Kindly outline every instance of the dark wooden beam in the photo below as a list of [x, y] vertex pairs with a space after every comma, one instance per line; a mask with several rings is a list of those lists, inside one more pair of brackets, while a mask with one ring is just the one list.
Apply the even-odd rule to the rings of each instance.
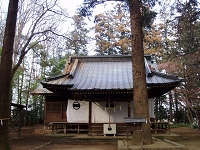
[[89, 101], [89, 116], [88, 129], [88, 136], [91, 136], [92, 134], [91, 129], [92, 121], [91, 123], [92, 117], [92, 101]]

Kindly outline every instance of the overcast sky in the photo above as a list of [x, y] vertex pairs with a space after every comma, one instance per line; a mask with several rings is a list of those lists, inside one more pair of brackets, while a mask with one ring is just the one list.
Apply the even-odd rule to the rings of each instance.
[[66, 0], [60, 0], [60, 2], [58, 3], [62, 4], [60, 5], [68, 9], [69, 12], [74, 13], [75, 13], [75, 9], [76, 10], [78, 6], [82, 4], [84, 0], [74, 0], [70, 1]]

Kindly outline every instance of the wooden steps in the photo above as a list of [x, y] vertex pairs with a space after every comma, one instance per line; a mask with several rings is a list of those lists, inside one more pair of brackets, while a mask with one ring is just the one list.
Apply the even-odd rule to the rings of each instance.
[[103, 144], [101, 145], [110, 144], [116, 144], [118, 140], [118, 139], [111, 138], [105, 139], [89, 138], [63, 138], [61, 139], [53, 142], [56, 143], [62, 144], [75, 145], [92, 145], [99, 144], [97, 145]]

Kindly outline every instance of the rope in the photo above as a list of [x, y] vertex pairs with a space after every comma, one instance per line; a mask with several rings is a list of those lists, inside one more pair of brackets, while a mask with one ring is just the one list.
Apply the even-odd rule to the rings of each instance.
[[146, 122], [147, 125], [148, 122], [151, 123], [150, 118], [145, 118]]
[[3, 126], [3, 120], [9, 120], [11, 118], [1, 118], [0, 121], [1, 122], [1, 126]]
[[108, 126], [109, 130], [111, 128], [110, 123], [110, 98], [109, 101], [109, 128]]
[[120, 108], [121, 112], [122, 110], [122, 108], [121, 108], [124, 104], [124, 103], [120, 105], [113, 108], [110, 108], [109, 106], [109, 108], [101, 106], [101, 105], [95, 102], [93, 102], [94, 104], [100, 107], [101, 107], [101, 108], [106, 110], [107, 109], [113, 109], [115, 111], [116, 108]]

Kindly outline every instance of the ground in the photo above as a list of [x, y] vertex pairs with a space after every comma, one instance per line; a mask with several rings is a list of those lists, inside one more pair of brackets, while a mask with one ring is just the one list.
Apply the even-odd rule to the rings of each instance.
[[188, 150], [199, 150], [200, 148], [200, 131], [197, 129], [192, 129], [188, 127], [178, 127], [180, 128], [175, 128], [170, 131], [173, 133], [175, 133], [181, 135], [182, 139], [181, 141], [177, 141], [177, 142], [186, 146], [187, 146]]
[[[68, 150], [66, 149], [75, 150], [94, 150], [92, 149], [99, 150], [116, 150], [117, 148], [117, 143], [107, 144], [101, 145], [103, 144], [97, 144], [85, 145], [87, 144], [81, 145], [71, 145], [63, 143], [55, 142], [53, 141], [59, 141], [64, 137], [62, 136], [49, 136], [49, 134], [43, 132], [39, 132], [42, 130], [37, 130], [38, 128], [42, 129], [42, 126], [38, 126], [34, 127], [30, 127], [22, 128], [21, 136], [19, 138], [17, 132], [10, 132], [10, 141], [11, 149], [14, 150], [62, 150]], [[175, 141], [177, 142], [187, 146], [189, 150], [196, 150], [200, 149], [200, 132], [196, 129], [192, 129], [188, 127], [178, 127], [180, 128], [175, 128], [171, 129], [171, 132], [174, 133], [178, 134], [182, 136], [182, 140], [180, 141]]]

